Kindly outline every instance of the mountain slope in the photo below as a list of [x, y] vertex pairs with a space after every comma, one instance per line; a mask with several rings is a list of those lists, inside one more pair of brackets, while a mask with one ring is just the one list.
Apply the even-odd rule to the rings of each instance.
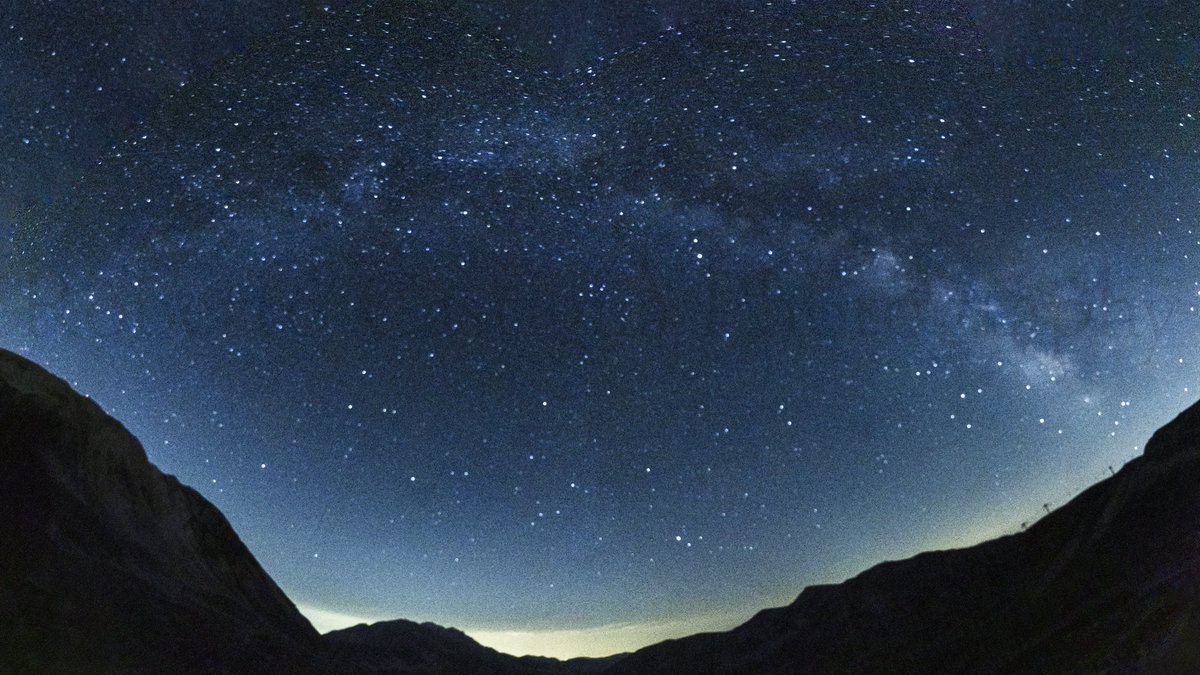
[[615, 674], [664, 672], [667, 668], [690, 673], [1113, 673], [1200, 673], [1200, 404], [1196, 404], [1154, 435], [1142, 456], [1021, 533], [964, 549], [924, 553], [904, 561], [883, 563], [840, 585], [807, 587], [790, 606], [764, 611], [729, 633], [698, 635], [649, 647], [619, 662], [609, 672]]
[[199, 494], [151, 466], [138, 441], [97, 406], [40, 367], [0, 349], [0, 542], [0, 671], [33, 673], [114, 672], [305, 672], [318, 661], [319, 636], [265, 572], [235, 534], [224, 516]]

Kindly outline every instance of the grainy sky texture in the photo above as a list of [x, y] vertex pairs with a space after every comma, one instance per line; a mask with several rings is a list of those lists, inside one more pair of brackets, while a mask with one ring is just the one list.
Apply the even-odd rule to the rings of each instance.
[[877, 561], [1014, 531], [1137, 454], [1152, 429], [1196, 398], [1200, 291], [1200, 10], [1181, 2], [923, 0], [911, 2], [611, 2], [329, 2], [65, 2], [0, 3], [0, 345], [42, 362], [97, 400], [141, 437], [152, 460], [217, 503], [273, 577], [320, 626], [399, 617], [457, 626], [502, 649], [566, 655], [612, 653], [672, 635], [732, 626], [764, 606], [787, 603], [808, 583], [840, 580]]

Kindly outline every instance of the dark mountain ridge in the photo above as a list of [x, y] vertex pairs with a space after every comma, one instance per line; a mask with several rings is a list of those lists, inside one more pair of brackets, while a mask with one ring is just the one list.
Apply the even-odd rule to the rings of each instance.
[[583, 673], [956, 673], [1200, 673], [1200, 403], [1154, 434], [1143, 455], [1023, 532], [964, 549], [924, 553], [903, 561], [883, 563], [842, 584], [808, 587], [790, 606], [765, 610], [735, 630], [668, 641], [626, 656], [568, 661], [512, 657], [481, 646], [457, 630], [405, 621], [384, 622], [319, 636], [254, 559], [218, 510], [193, 490], [153, 468], [135, 438], [91, 401], [73, 392], [67, 384], [19, 356], [0, 350], [0, 573], [0, 673]]
[[518, 658], [484, 647], [459, 630], [430, 623], [420, 623], [404, 620], [393, 620], [359, 625], [327, 633], [324, 637], [334, 652], [361, 664], [369, 672], [379, 674], [398, 672], [459, 673], [487, 673], [491, 675], [560, 675], [570, 673], [601, 673], [624, 655], [601, 659], [579, 658], [564, 662], [549, 658], [528, 656]]
[[44, 370], [11, 353], [0, 351], [0, 514], [0, 575], [5, 581], [0, 587], [0, 662], [5, 672], [164, 672], [163, 668], [181, 668], [175, 672], [278, 672], [317, 664], [318, 634], [258, 564], [219, 511], [197, 493], [151, 465], [137, 440], [96, 405]]
[[694, 673], [1200, 673], [1200, 406], [1194, 405], [1154, 435], [1140, 457], [1022, 532], [963, 549], [922, 553], [910, 559], [880, 564], [839, 585], [807, 587], [790, 606], [764, 611], [731, 632], [694, 636], [649, 647], [619, 662], [611, 673], [652, 673], [671, 667]]

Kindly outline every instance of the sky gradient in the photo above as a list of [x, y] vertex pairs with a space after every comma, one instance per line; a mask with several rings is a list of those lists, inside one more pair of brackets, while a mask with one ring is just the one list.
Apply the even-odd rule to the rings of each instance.
[[0, 345], [41, 362], [95, 399], [143, 440], [151, 460], [215, 502], [283, 590], [322, 628], [397, 617], [456, 626], [507, 652], [597, 656], [684, 634], [733, 626], [763, 607], [788, 603], [806, 584], [841, 580], [876, 562], [1016, 531], [1139, 453], [1150, 432], [1197, 398], [1200, 168], [1200, 11], [1173, 3], [924, 2], [464, 2], [200, 3], [182, 10], [127, 0], [103, 4], [20, 3], [0, 18]]

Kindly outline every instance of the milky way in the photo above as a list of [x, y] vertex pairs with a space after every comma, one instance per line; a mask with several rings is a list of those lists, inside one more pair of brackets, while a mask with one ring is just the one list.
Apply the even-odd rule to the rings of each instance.
[[589, 2], [567, 9], [507, 3], [343, 2], [299, 11], [265, 0], [216, 9], [155, 11], [131, 0], [69, 15], [41, 6], [1, 16], [0, 344], [44, 363], [96, 399], [142, 439], [152, 460], [215, 502], [292, 599], [321, 622], [403, 617], [463, 627], [503, 647], [566, 654], [609, 652], [702, 628], [727, 627], [815, 582], [840, 580], [877, 561], [1015, 531], [1138, 453], [1149, 432], [1196, 396], [1200, 112], [1196, 10], [1167, 4], [1031, 7], [1018, 2], [778, 3]]

